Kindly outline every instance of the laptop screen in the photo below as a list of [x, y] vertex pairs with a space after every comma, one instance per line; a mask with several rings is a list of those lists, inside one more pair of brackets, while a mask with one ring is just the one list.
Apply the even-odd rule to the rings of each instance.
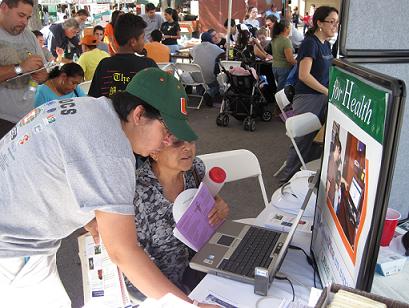
[[359, 185], [357, 180], [353, 176], [349, 190], [349, 193], [354, 205], [357, 210], [359, 209], [359, 203], [361, 199], [362, 193], [362, 189]]

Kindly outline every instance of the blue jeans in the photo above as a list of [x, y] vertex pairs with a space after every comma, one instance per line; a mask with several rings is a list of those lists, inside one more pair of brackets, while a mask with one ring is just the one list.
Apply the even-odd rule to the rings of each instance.
[[275, 79], [277, 83], [277, 91], [279, 91], [284, 88], [287, 78], [292, 68], [291, 66], [290, 68], [284, 67], [272, 67], [273, 72]]

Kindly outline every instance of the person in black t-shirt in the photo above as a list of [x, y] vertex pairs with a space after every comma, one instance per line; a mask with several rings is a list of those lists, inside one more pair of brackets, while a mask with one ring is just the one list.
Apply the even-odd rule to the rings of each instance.
[[162, 43], [170, 48], [172, 54], [179, 50], [179, 46], [176, 39], [180, 39], [180, 27], [178, 23], [178, 16], [176, 10], [175, 10], [171, 8], [167, 8], [164, 13], [164, 17], [166, 21], [161, 25], [160, 29], [163, 34], [163, 39]]
[[135, 53], [142, 54], [144, 46], [144, 29], [147, 25], [140, 16], [129, 13], [120, 16], [115, 25], [114, 34], [115, 38], [119, 45], [118, 53], [111, 57], [101, 60], [96, 70], [89, 90], [88, 95], [94, 97], [106, 96], [108, 97], [118, 92], [124, 90], [129, 82], [136, 73], [145, 68], [150, 67], [158, 67], [152, 59], [135, 55]]
[[[294, 114], [297, 115], [304, 113], [310, 112], [316, 115], [322, 123], [325, 123], [328, 100], [329, 71], [333, 57], [328, 40], [338, 32], [338, 11], [335, 7], [321, 6], [315, 12], [313, 19], [313, 26], [307, 33], [299, 49], [297, 58], [298, 68], [298, 79], [295, 86], [295, 94], [292, 105]], [[320, 156], [321, 147], [314, 147], [313, 142], [316, 132], [294, 139], [305, 162], [313, 160]], [[280, 175], [280, 182], [285, 184], [299, 169], [301, 163], [293, 146], [290, 146], [285, 168]]]

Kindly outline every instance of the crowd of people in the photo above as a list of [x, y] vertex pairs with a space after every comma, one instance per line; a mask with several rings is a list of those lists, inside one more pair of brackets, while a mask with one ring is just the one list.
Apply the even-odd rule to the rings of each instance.
[[[187, 96], [183, 86], [175, 77], [159, 69], [158, 63], [171, 61], [170, 55], [179, 49], [180, 28], [176, 11], [170, 8], [166, 9], [163, 18], [153, 4], [147, 4], [144, 16], [114, 11], [106, 27], [96, 26], [92, 35], [79, 36], [89, 12], [78, 11], [75, 17], [33, 32], [26, 27], [33, 10], [33, 0], [3, 0], [0, 5], [0, 171], [2, 175], [0, 203], [5, 214], [0, 219], [0, 288], [7, 291], [0, 299], [0, 306], [8, 307], [22, 291], [26, 296], [20, 300], [23, 306], [70, 307], [70, 301], [59, 279], [55, 264], [56, 252], [62, 239], [83, 226], [91, 233], [97, 243], [101, 238], [111, 258], [126, 275], [128, 287], [137, 298], [160, 297], [169, 292], [191, 303], [187, 295], [201, 279], [201, 275], [187, 267], [193, 252], [172, 235], [175, 224], [172, 214], [173, 202], [182, 191], [198, 186], [206, 171], [203, 163], [196, 156], [195, 141], [198, 137], [189, 126], [186, 108]], [[230, 41], [265, 61], [270, 84], [276, 91], [285, 87], [290, 70], [297, 70], [293, 106], [294, 113], [313, 112], [324, 122], [328, 92], [328, 73], [332, 55], [328, 40], [337, 33], [338, 10], [324, 5], [314, 11], [310, 28], [302, 40], [297, 27], [301, 17], [295, 12], [282, 16], [274, 5], [264, 19], [265, 26], [260, 27], [257, 8], [251, 7], [242, 23], [226, 20], [225, 27], [229, 25]], [[215, 70], [217, 61], [227, 51], [226, 36], [211, 28], [201, 34], [201, 42], [191, 50], [193, 61], [201, 67], [208, 89], [205, 94], [210, 106], [220, 94]], [[208, 216], [209, 224], [217, 224], [228, 216], [229, 206], [217, 195], [215, 205]], [[298, 168], [297, 156], [291, 148], [282, 180], [287, 181]], [[312, 135], [296, 141], [307, 161], [311, 151]], [[61, 63], [49, 72], [43, 66], [50, 61]], [[84, 81], [90, 81], [89, 93], [84, 93], [80, 85]], [[294, 48], [299, 54], [294, 59]]]

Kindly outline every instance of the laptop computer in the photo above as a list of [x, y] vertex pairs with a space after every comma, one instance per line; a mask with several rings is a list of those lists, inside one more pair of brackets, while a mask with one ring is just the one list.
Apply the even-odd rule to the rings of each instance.
[[348, 191], [348, 200], [347, 200], [349, 216], [350, 221], [354, 226], [354, 228], [358, 228], [360, 220], [360, 214], [361, 202], [363, 193], [363, 189], [358, 182], [355, 177], [353, 177]]
[[318, 171], [309, 185], [309, 189], [305, 199], [288, 233], [275, 231], [261, 227], [249, 225], [231, 221], [226, 221], [218, 228], [216, 232], [204, 246], [195, 254], [190, 263], [190, 268], [200, 271], [213, 274], [246, 283], [254, 284], [254, 273], [256, 267], [262, 267], [268, 269], [270, 283], [279, 269], [301, 218], [307, 205], [319, 177]]

